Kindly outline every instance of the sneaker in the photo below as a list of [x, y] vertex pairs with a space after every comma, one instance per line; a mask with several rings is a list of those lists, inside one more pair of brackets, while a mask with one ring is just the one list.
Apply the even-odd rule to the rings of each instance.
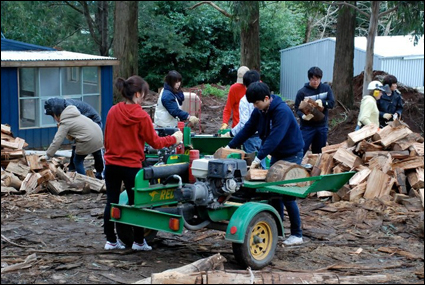
[[132, 246], [133, 251], [134, 250], [141, 251], [148, 251], [152, 250], [152, 247], [148, 245], [145, 239], [144, 240], [143, 244], [141, 244], [134, 242]]
[[303, 242], [303, 238], [301, 237], [299, 237], [292, 235], [287, 238], [289, 239], [287, 239], [282, 243], [285, 245], [293, 245], [302, 244]]
[[118, 240], [116, 240], [118, 241], [114, 243], [107, 241], [104, 248], [106, 250], [121, 249], [125, 249], [125, 245], [123, 244]]

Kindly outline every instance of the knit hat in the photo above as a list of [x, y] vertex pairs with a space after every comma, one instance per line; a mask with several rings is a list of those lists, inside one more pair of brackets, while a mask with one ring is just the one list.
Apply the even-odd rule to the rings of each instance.
[[249, 68], [245, 66], [241, 66], [238, 70], [237, 75], [237, 81], [235, 82], [242, 84], [243, 84], [243, 77], [245, 73], [249, 70]]

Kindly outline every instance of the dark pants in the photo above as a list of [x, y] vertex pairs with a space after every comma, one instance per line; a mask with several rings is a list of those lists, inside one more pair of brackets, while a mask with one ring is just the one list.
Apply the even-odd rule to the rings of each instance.
[[321, 153], [322, 151], [322, 147], [326, 146], [327, 139], [328, 133], [328, 126], [313, 127], [309, 126], [303, 126], [299, 129], [301, 129], [304, 142], [305, 143], [304, 148], [304, 155], [309, 149], [309, 148], [311, 144], [312, 153]]
[[[104, 162], [103, 157], [103, 153], [102, 149], [101, 149], [93, 153], [92, 153], [94, 160], [94, 164], [96, 171], [96, 175], [95, 173], [96, 178], [101, 179], [103, 179]], [[74, 154], [73, 158], [73, 162], [76, 172], [81, 174], [86, 175], [84, 164], [84, 160], [87, 155], [84, 155]]]
[[[107, 241], [114, 243], [116, 242], [115, 227], [115, 223], [110, 221], [111, 215], [111, 203], [115, 203], [118, 204], [120, 195], [121, 186], [123, 181], [128, 197], [129, 205], [134, 205], [134, 192], [133, 188], [135, 184], [135, 178], [140, 169], [141, 168], [132, 168], [120, 166], [112, 165], [105, 165], [105, 180], [107, 197], [107, 201], [104, 213], [104, 232], [106, 236]], [[142, 244], [144, 243], [144, 228], [138, 227], [133, 227], [134, 235], [134, 242]]]
[[[282, 195], [282, 197], [277, 199], [272, 199], [271, 205], [278, 211], [283, 221], [284, 213], [284, 207], [286, 207], [290, 222], [291, 235], [297, 236], [298, 237], [302, 237], [302, 233], [301, 222], [300, 214], [298, 206], [296, 202], [296, 196]], [[294, 163], [301, 164], [303, 156], [302, 150], [300, 152], [293, 156], [282, 159], [282, 160]], [[270, 162], [270, 165], [272, 165], [280, 159], [273, 157]]]

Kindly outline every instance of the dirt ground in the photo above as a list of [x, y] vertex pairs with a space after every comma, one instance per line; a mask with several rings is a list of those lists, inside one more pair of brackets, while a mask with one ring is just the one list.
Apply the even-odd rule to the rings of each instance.
[[[103, 284], [132, 283], [168, 269], [180, 267], [220, 252], [227, 260], [224, 265], [226, 270], [244, 269], [237, 264], [233, 255], [231, 243], [224, 240], [224, 232], [213, 230], [186, 231], [180, 236], [159, 232], [152, 244], [153, 252], [134, 252], [130, 249], [113, 251], [104, 251], [103, 217], [106, 195], [101, 193], [53, 195], [47, 192], [37, 194], [1, 196], [1, 246], [2, 284]], [[280, 239], [272, 264], [264, 268], [263, 272], [330, 272], [343, 276], [364, 276], [363, 283], [376, 283], [368, 280], [366, 276], [386, 275], [385, 284], [424, 284], [423, 208], [419, 198], [415, 197], [405, 200], [402, 204], [393, 202], [390, 198], [353, 202], [321, 200], [315, 197], [298, 200], [303, 224], [304, 245], [284, 247]], [[346, 110], [339, 104], [330, 114], [330, 119], [339, 122], [329, 131], [329, 145], [343, 141], [354, 128], [358, 110]], [[408, 88], [402, 94], [406, 102], [404, 119], [413, 131], [423, 135], [423, 94]], [[201, 114], [202, 132], [212, 134], [220, 128], [225, 101], [203, 95]], [[25, 262], [28, 257], [27, 263], [18, 270], [4, 271], [7, 266]], [[287, 218], [284, 222], [286, 235], [290, 232]], [[355, 78], [357, 90], [362, 79]], [[155, 101], [155, 96], [151, 96], [146, 102]], [[361, 95], [356, 92], [356, 102]]]

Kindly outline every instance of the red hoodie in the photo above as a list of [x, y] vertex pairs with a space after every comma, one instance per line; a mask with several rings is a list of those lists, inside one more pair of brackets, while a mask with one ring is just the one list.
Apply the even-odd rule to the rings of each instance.
[[154, 129], [152, 121], [149, 115], [145, 112], [139, 104], [127, 104], [120, 102], [112, 107], [108, 113], [105, 126], [105, 137], [104, 141], [105, 147], [105, 153], [104, 157], [106, 165], [115, 165], [136, 168], [141, 168], [145, 157], [144, 150], [145, 142], [155, 149], [159, 149], [170, 146], [176, 143], [176, 138], [171, 136], [159, 137]]

